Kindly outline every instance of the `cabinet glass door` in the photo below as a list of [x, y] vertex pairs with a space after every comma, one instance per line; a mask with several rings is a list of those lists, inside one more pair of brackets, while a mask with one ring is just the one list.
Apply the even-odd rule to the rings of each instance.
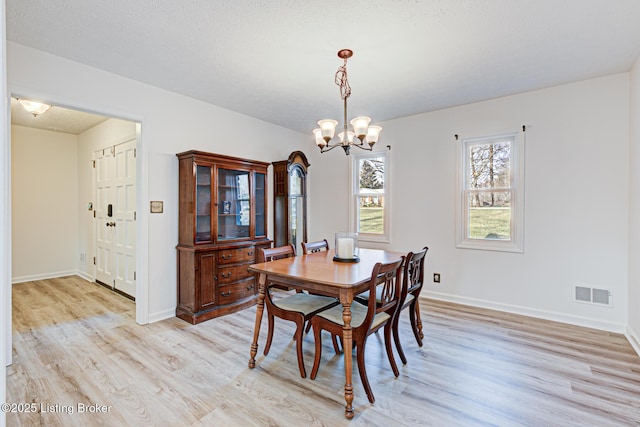
[[250, 237], [251, 200], [249, 182], [249, 172], [245, 171], [222, 169], [218, 169], [217, 219], [217, 240], [229, 240]]
[[255, 237], [266, 237], [266, 194], [265, 189], [266, 179], [266, 175], [262, 173], [255, 173], [255, 204], [256, 214]]
[[211, 241], [211, 167], [198, 165], [196, 167], [196, 193], [195, 197], [196, 215], [196, 235], [195, 239], [196, 243]]

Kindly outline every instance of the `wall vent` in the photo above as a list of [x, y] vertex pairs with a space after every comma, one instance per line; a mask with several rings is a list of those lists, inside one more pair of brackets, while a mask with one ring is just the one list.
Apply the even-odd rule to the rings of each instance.
[[610, 290], [594, 288], [582, 285], [574, 285], [574, 301], [577, 302], [601, 305], [608, 306], [612, 306], [612, 293]]

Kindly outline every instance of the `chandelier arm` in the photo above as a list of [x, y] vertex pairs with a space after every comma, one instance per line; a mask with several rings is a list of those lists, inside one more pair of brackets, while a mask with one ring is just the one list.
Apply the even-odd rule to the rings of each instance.
[[367, 147], [362, 144], [349, 144], [351, 145], [366, 151], [372, 151], [372, 146]]
[[335, 148], [343, 145], [340, 143], [335, 143], [337, 144], [327, 145], [322, 148], [321, 149], [321, 153], [324, 153], [330, 151]]

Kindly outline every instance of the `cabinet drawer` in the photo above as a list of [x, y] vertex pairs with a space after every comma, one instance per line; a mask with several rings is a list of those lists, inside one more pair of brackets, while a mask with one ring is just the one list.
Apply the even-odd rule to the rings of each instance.
[[218, 260], [219, 264], [228, 264], [244, 262], [253, 262], [255, 258], [255, 249], [253, 246], [241, 248], [221, 250], [218, 253]]
[[219, 293], [218, 304], [223, 305], [230, 304], [239, 300], [256, 294], [255, 287], [255, 279], [251, 279], [236, 283], [219, 286], [218, 289]]
[[219, 284], [234, 282], [248, 277], [252, 277], [252, 273], [248, 272], [247, 269], [250, 264], [249, 263], [237, 266], [228, 266], [230, 267], [220, 266], [218, 269], [217, 278]]

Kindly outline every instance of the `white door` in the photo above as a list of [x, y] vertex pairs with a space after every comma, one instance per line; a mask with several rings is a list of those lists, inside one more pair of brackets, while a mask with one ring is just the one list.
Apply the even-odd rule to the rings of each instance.
[[135, 161], [135, 139], [103, 150], [95, 152], [96, 166], [96, 274], [96, 280], [132, 297], [135, 298], [135, 265], [136, 241], [135, 226], [136, 214], [135, 209], [136, 195], [135, 178], [136, 174]]
[[135, 282], [136, 250], [136, 228], [135, 224], [136, 216], [136, 166], [135, 151], [136, 143], [135, 139], [115, 146], [115, 179], [114, 183], [115, 195], [114, 218], [115, 218], [114, 263], [113, 269], [115, 276], [114, 288], [135, 298], [136, 286]]
[[94, 208], [96, 221], [95, 220], [96, 230], [96, 281], [109, 286], [113, 286], [114, 281], [113, 266], [113, 251], [115, 235], [115, 221], [113, 217], [115, 164], [115, 148], [109, 148], [95, 152], [96, 196], [96, 200]]

